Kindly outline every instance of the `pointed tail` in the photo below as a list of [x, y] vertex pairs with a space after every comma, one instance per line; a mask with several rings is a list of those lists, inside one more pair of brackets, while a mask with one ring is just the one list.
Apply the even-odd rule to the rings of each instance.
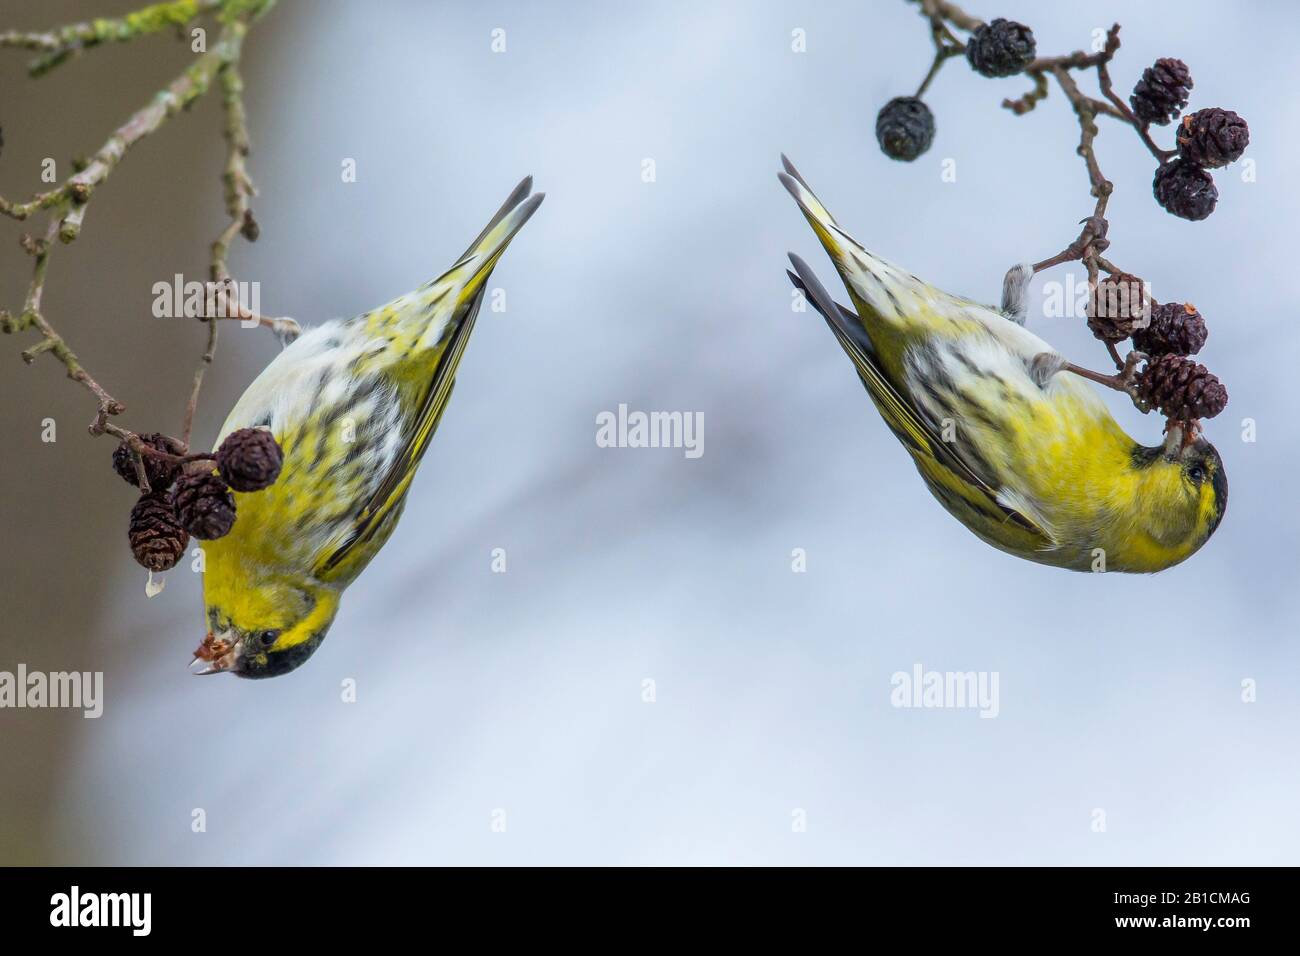
[[438, 314], [450, 314], [450, 321], [435, 321], [423, 322], [424, 331], [420, 341], [420, 348], [430, 348], [465, 325], [460, 337], [467, 338], [485, 290], [485, 284], [493, 269], [508, 245], [545, 199], [545, 193], [530, 195], [533, 178], [529, 176], [522, 180], [455, 264], [440, 276], [427, 282], [415, 292], [399, 300], [405, 312], [413, 307], [419, 311], [436, 309]]
[[546, 194], [529, 195], [532, 187], [532, 176], [523, 179], [468, 248], [457, 263], [429, 285], [434, 285], [452, 279], [459, 281], [461, 285], [460, 297], [462, 301], [472, 300], [511, 241], [544, 200]]
[[794, 198], [832, 260], [870, 332], [871, 319], [878, 318], [897, 324], [905, 323], [910, 315], [933, 301], [936, 291], [907, 272], [872, 254], [840, 227], [787, 157], [781, 155], [784, 171], [778, 174], [781, 182]]

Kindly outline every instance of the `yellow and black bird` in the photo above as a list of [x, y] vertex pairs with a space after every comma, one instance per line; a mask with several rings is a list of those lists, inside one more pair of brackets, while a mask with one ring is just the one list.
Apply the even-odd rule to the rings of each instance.
[[236, 495], [238, 516], [229, 535], [205, 543], [204, 595], [208, 634], [196, 657], [207, 664], [199, 673], [229, 672], [249, 678], [274, 677], [297, 668], [317, 650], [335, 617], [342, 594], [389, 539], [401, 514], [412, 479], [445, 410], [463, 354], [497, 260], [543, 199], [523, 180], [463, 255], [441, 276], [383, 306], [350, 319], [327, 322], [306, 332], [273, 360], [243, 394], [227, 418], [216, 444], [238, 428], [268, 428], [284, 453], [280, 479], [264, 491]]
[[1075, 570], [1161, 571], [1197, 552], [1218, 527], [1227, 505], [1227, 482], [1222, 460], [1213, 446], [1198, 436], [1184, 442], [1176, 428], [1163, 446], [1143, 447], [1124, 432], [1089, 383], [1065, 370], [1066, 363], [1046, 342], [1000, 311], [941, 291], [867, 251], [838, 224], [784, 156], [780, 180], [796, 200], [840, 274], [856, 312], [837, 304], [804, 261], [792, 254], [792, 280], [823, 317], [850, 358], [882, 418], [911, 455], [929, 490], [952, 515], [988, 544], [1028, 560]]

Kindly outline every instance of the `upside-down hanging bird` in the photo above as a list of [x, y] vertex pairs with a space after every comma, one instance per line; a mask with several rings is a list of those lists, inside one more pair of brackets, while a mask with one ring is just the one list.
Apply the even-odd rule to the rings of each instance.
[[390, 537], [401, 514], [411, 481], [445, 410], [459, 365], [485, 294], [487, 279], [508, 244], [541, 203], [544, 194], [531, 195], [531, 177], [522, 182], [456, 263], [437, 278], [383, 306], [350, 319], [329, 321], [304, 333], [280, 353], [251, 384], [229, 414], [216, 443], [239, 428], [268, 428], [284, 452], [280, 479], [264, 491], [236, 495], [237, 519], [228, 535], [205, 543], [204, 597], [209, 634], [195, 657], [207, 663], [199, 673], [230, 672], [247, 678], [275, 677], [297, 668], [317, 650], [336, 616], [341, 596]]
[[856, 312], [836, 303], [802, 258], [792, 254], [791, 279], [823, 317], [852, 361], [880, 415], [909, 453], [929, 490], [954, 517], [988, 544], [1025, 559], [1075, 570], [1161, 571], [1197, 552], [1218, 527], [1228, 502], [1224, 464], [1213, 446], [1198, 435], [1172, 428], [1165, 444], [1148, 448], [1128, 437], [1089, 383], [1073, 374], [1052, 347], [1004, 312], [943, 292], [867, 251], [838, 224], [784, 156], [780, 180], [795, 199], [839, 272]]

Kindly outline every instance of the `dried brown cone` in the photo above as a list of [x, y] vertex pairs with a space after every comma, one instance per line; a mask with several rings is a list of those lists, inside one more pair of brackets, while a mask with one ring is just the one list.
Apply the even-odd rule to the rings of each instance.
[[[180, 465], [152, 457], [146, 454], [141, 454], [147, 478], [152, 489], [164, 489], [170, 485], [179, 471]], [[117, 474], [133, 486], [138, 486], [138, 476], [134, 465], [132, 450], [128, 442], [123, 440], [113, 452], [113, 467]], [[143, 443], [158, 451], [177, 456], [185, 454], [186, 448], [179, 440], [160, 433], [138, 435]]]
[[1200, 221], [1209, 216], [1217, 206], [1218, 192], [1211, 174], [1199, 166], [1180, 157], [1158, 166], [1153, 181], [1153, 193], [1159, 205], [1171, 214], [1190, 221]]
[[197, 538], [208, 540], [216, 539], [228, 534], [235, 520], [235, 500], [225, 482], [218, 474], [210, 472], [181, 475], [172, 492], [173, 505], [183, 527]]
[[1213, 417], [1220, 413], [1226, 405], [1228, 398], [1226, 389], [1215, 375], [1204, 366], [1188, 358], [1175, 355], [1163, 355], [1149, 361], [1137, 378], [1137, 394], [1149, 405], [1159, 409], [1168, 419], [1185, 422]]
[[1249, 130], [1247, 122], [1235, 112], [1216, 107], [1200, 110], [1185, 116], [1179, 125], [1176, 138], [1180, 156], [1192, 164], [1204, 168], [1215, 168], [1225, 166], [1239, 159], [1249, 143]]
[[283, 461], [281, 449], [270, 432], [259, 428], [243, 428], [235, 431], [225, 438], [216, 453], [216, 463], [221, 476], [233, 490], [240, 492], [252, 492], [262, 490], [275, 482], [281, 472]]
[[128, 532], [129, 543], [136, 562], [151, 571], [160, 572], [173, 568], [183, 555], [190, 536], [179, 521], [168, 493], [164, 490], [156, 490], [142, 495], [131, 511]]
[[1166, 124], [1178, 116], [1182, 108], [1186, 106], [1193, 83], [1189, 69], [1181, 60], [1174, 58], [1160, 58], [1152, 66], [1145, 69], [1129, 100], [1135, 113], [1144, 123]]
[[1203, 347], [1209, 331], [1203, 318], [1193, 305], [1180, 303], [1164, 303], [1153, 307], [1149, 326], [1135, 331], [1132, 336], [1134, 348], [1151, 356], [1169, 354], [1185, 356], [1195, 354]]
[[1142, 279], [1127, 273], [1116, 273], [1099, 282], [1090, 296], [1087, 323], [1094, 336], [1106, 342], [1115, 343], [1128, 338], [1148, 321], [1150, 313], [1150, 300]]

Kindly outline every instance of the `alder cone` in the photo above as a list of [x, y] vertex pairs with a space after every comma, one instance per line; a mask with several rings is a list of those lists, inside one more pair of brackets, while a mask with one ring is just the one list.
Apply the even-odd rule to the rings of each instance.
[[989, 23], [981, 25], [974, 30], [966, 47], [967, 59], [972, 68], [981, 75], [992, 78], [1011, 76], [1019, 73], [1035, 59], [1036, 43], [1031, 27], [1003, 18], [997, 18]]
[[1087, 325], [1096, 338], [1106, 342], [1115, 343], [1131, 337], [1149, 318], [1149, 301], [1143, 281], [1136, 276], [1126, 273], [1117, 273], [1107, 277], [1098, 283], [1089, 302]]
[[[165, 488], [171, 484], [179, 471], [180, 464], [163, 461], [143, 454], [141, 456], [151, 489]], [[128, 441], [121, 441], [113, 453], [112, 459], [114, 471], [132, 486], [138, 486], [138, 479], [132, 459], [132, 454]], [[158, 451], [173, 455], [185, 455], [185, 447], [179, 440], [160, 433], [151, 433], [138, 436], [144, 444]]]
[[1156, 171], [1153, 182], [1153, 192], [1157, 202], [1168, 212], [1183, 219], [1198, 221], [1207, 218], [1217, 206], [1218, 192], [1210, 173], [1199, 166], [1180, 157], [1160, 166]]
[[1149, 326], [1135, 331], [1132, 336], [1134, 347], [1150, 356], [1169, 354], [1184, 356], [1196, 354], [1203, 347], [1208, 335], [1207, 323], [1193, 305], [1180, 303], [1164, 303], [1153, 308]]
[[235, 520], [235, 501], [226, 483], [219, 475], [212, 473], [182, 475], [172, 491], [172, 500], [175, 511], [183, 527], [196, 538], [207, 540], [219, 539], [229, 533]]
[[1167, 418], [1179, 421], [1189, 421], [1217, 416], [1226, 405], [1228, 397], [1226, 389], [1215, 375], [1204, 366], [1188, 358], [1175, 355], [1163, 355], [1150, 361], [1139, 375], [1137, 383], [1138, 394], [1149, 404], [1159, 409]]
[[1130, 103], [1134, 112], [1143, 122], [1164, 125], [1176, 118], [1187, 104], [1193, 83], [1189, 69], [1183, 61], [1175, 58], [1161, 58], [1143, 72], [1130, 97]]
[[153, 572], [165, 571], [175, 566], [183, 555], [190, 536], [179, 521], [167, 491], [152, 491], [141, 496], [131, 511], [128, 530], [128, 538], [133, 555], [138, 563]]
[[928, 106], [918, 97], [906, 96], [893, 98], [878, 113], [876, 125], [876, 137], [883, 153], [893, 159], [908, 162], [913, 161], [930, 148], [935, 132], [935, 123], [933, 115]]
[[1202, 168], [1216, 168], [1228, 165], [1241, 157], [1249, 142], [1249, 128], [1246, 120], [1233, 111], [1216, 108], [1211, 108], [1197, 111], [1184, 117], [1179, 126], [1176, 138], [1180, 156], [1186, 161]]
[[233, 490], [240, 492], [252, 492], [262, 490], [275, 482], [281, 471], [283, 463], [283, 454], [277, 442], [268, 430], [257, 428], [243, 428], [232, 432], [222, 443], [216, 453], [216, 463], [221, 476]]

